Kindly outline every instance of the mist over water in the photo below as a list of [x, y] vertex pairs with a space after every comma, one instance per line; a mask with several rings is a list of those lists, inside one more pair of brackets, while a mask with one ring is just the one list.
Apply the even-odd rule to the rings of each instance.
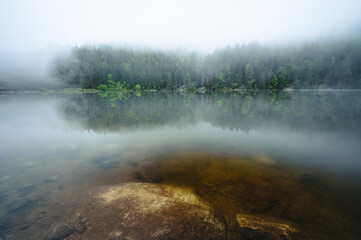
[[[93, 95], [85, 96], [75, 96], [61, 105], [62, 113], [65, 119], [81, 128], [99, 133], [118, 132], [150, 132], [151, 138], [160, 134], [160, 139], [166, 138], [165, 142], [173, 141], [188, 144], [198, 143], [208, 148], [207, 139], [210, 139], [212, 147], [216, 141], [220, 146], [229, 145], [242, 151], [251, 153], [260, 149], [277, 155], [281, 158], [282, 154], [291, 154], [304, 164], [308, 161], [312, 165], [324, 165], [324, 167], [335, 164], [342, 168], [347, 166], [352, 169], [359, 164], [358, 156], [360, 130], [357, 119], [361, 114], [358, 109], [361, 103], [359, 92], [347, 92], [267, 92], [239, 94], [194, 95], [186, 96], [175, 94], [154, 93], [140, 97], [131, 96], [120, 99], [111, 99]], [[175, 131], [174, 135], [168, 136], [167, 131]]]
[[[361, 166], [360, 157], [361, 142], [359, 125], [361, 96], [359, 91], [264, 92], [202, 95], [171, 93], [143, 92], [140, 96], [130, 92], [117, 98], [105, 97], [100, 94], [56, 95], [2, 95], [0, 103], [1, 118], [0, 123], [0, 161], [1, 237], [7, 239], [18, 239], [27, 235], [42, 237], [53, 223], [68, 221], [74, 211], [81, 211], [86, 205], [83, 195], [103, 186], [122, 183], [143, 181], [134, 174], [134, 168], [145, 160], [159, 165], [159, 181], [164, 184], [195, 189], [199, 196], [223, 214], [228, 224], [232, 225], [236, 218], [232, 214], [247, 206], [247, 213], [264, 214], [289, 221], [305, 231], [321, 239], [329, 237], [327, 230], [331, 226], [337, 236], [344, 236], [343, 229], [347, 228], [347, 234], [352, 238], [358, 235], [361, 212], [358, 204]], [[317, 228], [313, 213], [328, 223]], [[303, 211], [296, 210], [299, 203], [305, 207]], [[274, 201], [289, 203], [286, 208]], [[301, 195], [294, 200], [294, 193], [302, 191]], [[254, 185], [253, 190], [248, 190], [247, 185]], [[275, 193], [282, 189], [282, 195]], [[230, 227], [230, 232], [237, 231]]]

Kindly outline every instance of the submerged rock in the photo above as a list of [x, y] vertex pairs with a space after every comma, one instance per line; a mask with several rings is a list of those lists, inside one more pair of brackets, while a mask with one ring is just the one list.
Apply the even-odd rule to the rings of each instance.
[[276, 240], [305, 239], [296, 228], [290, 225], [285, 223], [281, 223], [274, 219], [270, 219], [267, 217], [262, 217], [244, 214], [237, 214], [236, 218], [240, 228], [240, 231], [239, 231], [244, 239], [250, 239], [259, 240], [263, 239]]
[[70, 235], [74, 232], [74, 229], [68, 225], [66, 224], [60, 223], [62, 224], [57, 224], [51, 227], [44, 237], [44, 240], [60, 240]]
[[117, 186], [111, 187], [100, 193], [96, 202], [91, 208], [86, 210], [83, 215], [87, 215], [88, 220], [86, 229], [83, 234], [77, 233], [70, 236], [69, 239], [226, 239], [226, 229], [225, 224], [222, 219], [217, 216], [209, 205], [198, 198], [191, 189], [175, 187], [161, 184], [143, 183], [127, 183]]
[[320, 177], [312, 173], [306, 172], [302, 172], [298, 174], [297, 173], [296, 177], [298, 180], [307, 185], [320, 185], [321, 183], [322, 182]]
[[144, 161], [140, 163], [139, 163], [136, 169], [136, 174], [139, 179], [146, 182], [157, 183], [155, 182], [160, 182], [161, 178], [158, 166], [154, 163], [150, 161]]

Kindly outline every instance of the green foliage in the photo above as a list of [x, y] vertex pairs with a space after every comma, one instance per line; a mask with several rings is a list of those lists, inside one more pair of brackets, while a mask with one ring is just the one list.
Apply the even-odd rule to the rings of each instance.
[[166, 81], [166, 88], [169, 89], [174, 89], [175, 85], [174, 87], [174, 83], [172, 75], [170, 72], [167, 72]]
[[138, 83], [135, 87], [135, 93], [137, 97], [140, 97], [141, 95], [141, 87]]
[[273, 103], [276, 99], [277, 95], [276, 92], [272, 92], [269, 96], [269, 102]]
[[280, 88], [283, 88], [289, 86], [289, 84], [287, 78], [287, 73], [285, 69], [286, 68], [281, 67], [278, 72], [278, 76], [279, 84]]
[[123, 66], [126, 71], [129, 72], [130, 68], [130, 64], [126, 62], [123, 62]]
[[104, 84], [102, 84], [98, 86], [98, 90], [107, 91], [108, 90], [108, 86]]
[[194, 83], [191, 79], [191, 76], [188, 72], [186, 75], [186, 88], [187, 92], [191, 92], [194, 93], [196, 89], [196, 86], [195, 81]]
[[228, 66], [227, 65], [225, 72], [226, 72], [225, 79], [226, 82], [231, 82], [232, 78], [231, 68]]
[[219, 107], [223, 107], [222, 106], [224, 103], [224, 98], [221, 98], [216, 101], [216, 105]]
[[138, 83], [135, 87], [135, 91], [140, 91], [141, 89], [141, 87]]
[[271, 80], [270, 84], [271, 82], [271, 84], [270, 88], [273, 89], [277, 89], [278, 87], [278, 79], [275, 75]]
[[116, 82], [116, 83], [113, 81], [112, 74], [107, 74], [107, 85], [103, 84], [99, 85], [97, 89], [99, 90], [106, 91], [122, 91], [127, 90], [122, 86], [124, 85], [119, 83], [121, 82]]
[[294, 82], [297, 74], [297, 69], [293, 64], [289, 63], [288, 63], [285, 68], [286, 68], [287, 76], [288, 80], [290, 84]]
[[224, 87], [225, 80], [225, 76], [223, 72], [219, 73], [221, 74], [217, 74], [217, 88], [221, 88]]
[[123, 88], [123, 84], [120, 84], [120, 82], [117, 82], [114, 89], [112, 90], [119, 91], [123, 91], [127, 89]]
[[114, 89], [115, 87], [116, 86], [114, 80], [113, 82], [112, 74], [107, 74], [107, 78], [108, 88], [110, 89]]
[[249, 90], [258, 90], [258, 85], [257, 87], [255, 76], [254, 78], [253, 67], [251, 64], [247, 64], [245, 70], [245, 75], [247, 82], [246, 89]]
[[250, 80], [254, 80], [253, 72], [253, 68], [251, 64], [250, 63], [246, 65], [245, 72], [246, 79], [250, 81]]

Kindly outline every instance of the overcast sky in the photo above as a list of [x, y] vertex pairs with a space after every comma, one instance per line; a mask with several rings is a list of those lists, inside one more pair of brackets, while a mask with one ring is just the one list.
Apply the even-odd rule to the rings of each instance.
[[86, 43], [114, 43], [158, 47], [173, 48], [177, 47], [195, 49], [202, 51], [233, 44], [253, 41], [272, 43], [306, 40], [344, 32], [361, 23], [361, 0], [242, 0], [222, 0], [218, 1], [206, 0], [131, 0], [127, 1], [113, 0], [0, 0], [0, 50], [32, 50], [53, 47], [78, 45]]

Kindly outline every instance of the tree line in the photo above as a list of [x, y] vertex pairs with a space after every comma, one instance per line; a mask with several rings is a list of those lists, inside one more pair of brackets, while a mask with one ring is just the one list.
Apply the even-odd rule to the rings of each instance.
[[208, 55], [203, 55], [195, 52], [179, 51], [167, 51], [148, 49], [135, 49], [105, 45], [95, 46], [84, 46], [72, 48], [69, 56], [57, 58], [53, 63], [51, 72], [53, 76], [68, 87], [87, 88], [96, 89], [103, 84], [103, 88], [110, 85], [118, 86], [122, 89], [133, 89], [137, 86], [138, 88], [159, 90], [164, 89], [173, 90], [185, 87], [189, 89], [204, 88], [209, 90], [230, 89], [249, 89], [253, 90], [264, 89], [307, 88], [336, 88], [340, 89], [361, 88], [361, 40], [356, 39], [309, 43], [290, 46], [270, 46], [257, 43], [229, 46], [219, 49]]

